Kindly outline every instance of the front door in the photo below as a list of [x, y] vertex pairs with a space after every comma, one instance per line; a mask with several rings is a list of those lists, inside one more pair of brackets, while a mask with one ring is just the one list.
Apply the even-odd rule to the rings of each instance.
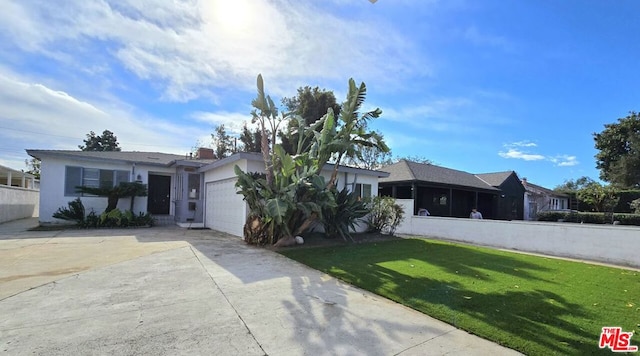
[[168, 215], [170, 211], [170, 198], [171, 178], [170, 176], [154, 175], [149, 174], [148, 197], [148, 204], [147, 211], [152, 214], [159, 215]]

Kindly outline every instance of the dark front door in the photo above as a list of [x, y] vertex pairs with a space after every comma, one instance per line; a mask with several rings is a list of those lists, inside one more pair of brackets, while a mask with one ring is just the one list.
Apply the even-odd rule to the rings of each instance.
[[148, 196], [148, 205], [147, 209], [149, 213], [159, 215], [168, 215], [170, 210], [170, 198], [171, 176], [149, 175]]

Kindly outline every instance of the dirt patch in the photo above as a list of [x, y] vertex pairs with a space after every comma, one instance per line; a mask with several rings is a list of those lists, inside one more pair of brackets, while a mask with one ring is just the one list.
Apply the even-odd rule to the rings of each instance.
[[75, 225], [65, 224], [54, 224], [50, 225], [40, 225], [29, 229], [26, 231], [55, 231], [72, 230], [76, 230], [80, 229]]
[[0, 278], [0, 283], [2, 283], [20, 279], [27, 278], [35, 277], [50, 276], [56, 276], [75, 273], [84, 271], [89, 269], [91, 267], [71, 267], [73, 268], [60, 269], [62, 270], [45, 271], [37, 274], [21, 275], [16, 275]]
[[352, 237], [354, 241], [345, 241], [341, 238], [329, 238], [324, 234], [318, 233], [303, 234], [304, 244], [290, 247], [282, 247], [278, 248], [274, 247], [269, 247], [269, 249], [279, 251], [277, 250], [296, 248], [310, 248], [334, 246], [346, 246], [356, 244], [381, 242], [384, 241], [396, 240], [400, 237], [387, 235], [379, 233], [361, 233], [353, 234]]

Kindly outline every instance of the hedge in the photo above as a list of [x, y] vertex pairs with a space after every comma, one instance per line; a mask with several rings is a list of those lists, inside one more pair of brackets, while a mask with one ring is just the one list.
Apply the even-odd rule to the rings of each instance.
[[640, 214], [620, 213], [602, 213], [580, 212], [563, 212], [552, 211], [548, 212], [538, 212], [538, 221], [551, 221], [555, 222], [561, 220], [567, 222], [601, 224], [610, 224], [612, 220], [615, 221], [619, 221], [619, 225], [631, 225], [640, 226]]

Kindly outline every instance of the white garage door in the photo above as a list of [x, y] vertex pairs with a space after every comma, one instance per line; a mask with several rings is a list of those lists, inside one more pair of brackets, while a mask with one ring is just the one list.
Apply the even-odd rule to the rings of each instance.
[[243, 227], [246, 217], [246, 204], [243, 200], [243, 196], [236, 193], [235, 183], [236, 179], [230, 179], [206, 183], [206, 197], [205, 226], [211, 229], [228, 233], [241, 237], [243, 234]]

